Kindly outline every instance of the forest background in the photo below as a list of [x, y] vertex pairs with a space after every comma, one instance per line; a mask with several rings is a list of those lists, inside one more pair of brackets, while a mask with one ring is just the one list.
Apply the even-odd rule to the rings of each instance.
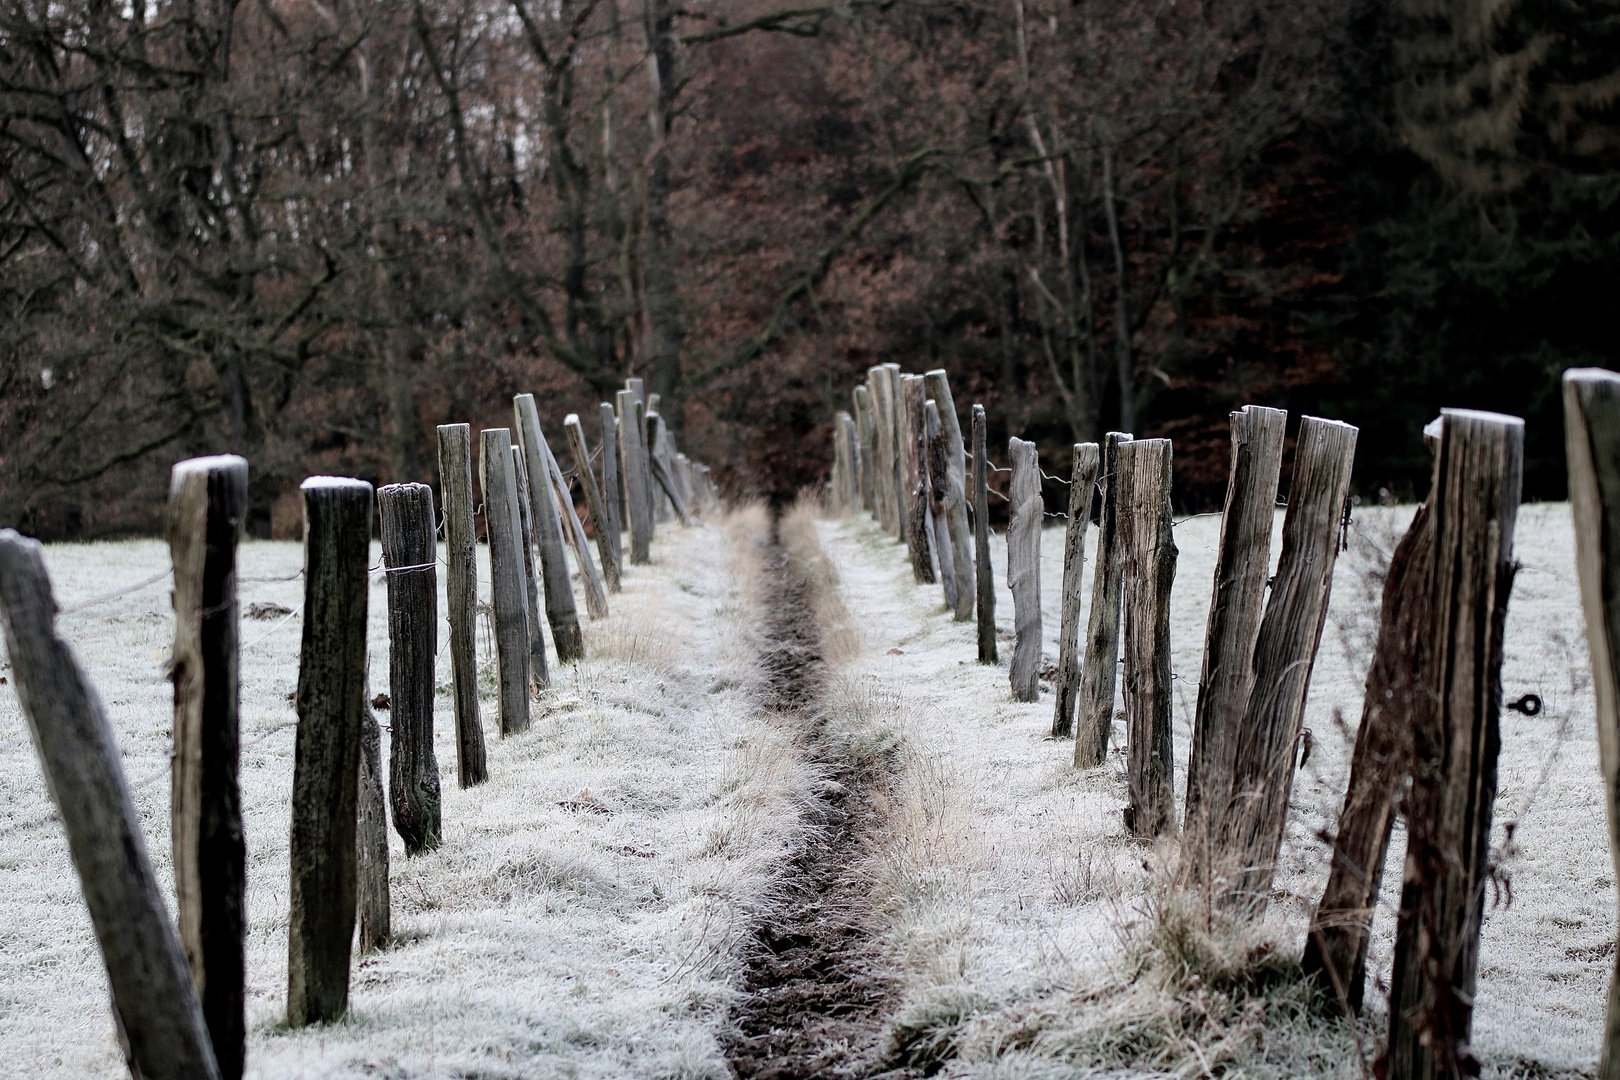
[[1333, 415], [1361, 425], [1356, 484], [1364, 497], [1412, 497], [1427, 481], [1420, 427], [1443, 405], [1500, 409], [1528, 419], [1526, 495], [1556, 499], [1564, 490], [1556, 375], [1568, 365], [1614, 366], [1620, 251], [1620, 0], [379, 0], [0, 0], [0, 522], [49, 539], [157, 530], [170, 462], [197, 453], [237, 451], [253, 462], [250, 534], [297, 535], [297, 482], [316, 471], [386, 481], [434, 479], [436, 423], [508, 424], [510, 394], [532, 390], [553, 427], [569, 411], [587, 418], [628, 375], [644, 376], [686, 449], [734, 487], [781, 497], [826, 475], [832, 418], [869, 364], [948, 369], [958, 402], [987, 405], [993, 447], [1015, 434], [1039, 443], [1048, 472], [1066, 473], [1068, 445], [1114, 428], [1175, 439], [1177, 506], [1205, 510], [1225, 489], [1227, 411], [1247, 402]]

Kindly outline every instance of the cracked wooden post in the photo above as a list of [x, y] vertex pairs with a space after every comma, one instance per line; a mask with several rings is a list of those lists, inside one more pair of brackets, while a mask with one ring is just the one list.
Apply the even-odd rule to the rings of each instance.
[[530, 724], [530, 628], [522, 546], [528, 542], [522, 527], [509, 429], [488, 427], [481, 432], [481, 477], [491, 572], [491, 602], [498, 690], [498, 713], [501, 736], [525, 732]]
[[567, 664], [584, 656], [583, 642], [569, 570], [563, 548], [563, 527], [550, 491], [548, 451], [544, 446], [533, 394], [517, 394], [513, 400], [518, 440], [522, 448], [529, 485], [529, 503], [539, 548], [547, 619], [559, 663]]
[[901, 444], [903, 475], [901, 483], [906, 507], [904, 536], [915, 580], [919, 584], [934, 584], [936, 579], [927, 534], [929, 508], [926, 448], [926, 428], [924, 382], [922, 376], [901, 375], [901, 406], [899, 427]]
[[533, 690], [543, 690], [549, 687], [549, 673], [541, 617], [541, 592], [533, 538], [535, 533], [531, 510], [530, 486], [522, 452], [518, 446], [510, 446], [511, 474], [515, 490], [514, 508], [517, 520], [517, 545], [520, 552], [527, 638], [529, 680]]
[[1039, 551], [1044, 512], [1037, 448], [1034, 443], [1011, 437], [1009, 444], [1012, 474], [1011, 487], [1011, 518], [1007, 532], [1007, 577], [1014, 601], [1015, 643], [1009, 673], [1013, 695], [1018, 701], [1032, 702], [1038, 700], [1041, 663], [1041, 631]]
[[538, 433], [538, 441], [555, 501], [563, 534], [569, 548], [573, 553], [583, 582], [588, 616], [594, 619], [605, 618], [608, 614], [606, 591], [601, 576], [590, 552], [590, 547], [575, 508], [570, 488], [543, 433]]
[[392, 820], [409, 856], [436, 849], [442, 836], [439, 772], [433, 745], [434, 670], [437, 653], [437, 569], [432, 488], [420, 483], [390, 484], [378, 490], [388, 609], [391, 726], [390, 749], [390, 789]]
[[1109, 432], [1100, 447], [1101, 493], [1098, 535], [1085, 649], [1082, 661], [1075, 727], [1074, 767], [1093, 768], [1104, 763], [1112, 727], [1118, 671], [1122, 562], [1118, 536], [1118, 464], [1120, 447], [1132, 440], [1129, 433]]
[[995, 622], [995, 598], [989, 546], [987, 460], [987, 420], [983, 405], [975, 404], [972, 408], [975, 563], [978, 663], [993, 664], [998, 662]]
[[621, 515], [622, 487], [620, 477], [617, 422], [613, 406], [603, 401], [599, 408], [603, 429], [601, 448], [602, 456], [602, 496], [604, 507], [604, 521], [612, 549], [615, 574], [612, 587], [617, 591], [622, 581], [624, 562]]
[[940, 430], [945, 441], [945, 466], [948, 478], [946, 509], [949, 538], [956, 578], [956, 598], [953, 614], [955, 621], [968, 621], [973, 617], [976, 573], [973, 559], [967, 505], [966, 451], [946, 372], [937, 368], [925, 375], [928, 396], [935, 401], [939, 411]]
[[626, 505], [631, 541], [630, 563], [643, 566], [649, 562], [651, 537], [650, 498], [644, 487], [649, 474], [642, 457], [641, 442], [637, 430], [641, 425], [639, 404], [629, 390], [617, 392], [618, 418], [618, 441], [623, 472]]
[[305, 512], [305, 595], [297, 699], [298, 720], [291, 802], [289, 944], [287, 1022], [289, 1028], [336, 1020], [346, 1012], [356, 908], [357, 868], [357, 802], [362, 713], [365, 705], [369, 551], [374, 493], [370, 483], [349, 478], [311, 477], [302, 483]]
[[474, 527], [470, 426], [466, 424], [438, 425], [441, 511], [443, 515], [447, 597], [456, 733], [458, 783], [463, 789], [487, 780], [486, 752], [479, 713], [476, 650], [477, 548]]
[[[1562, 376], [1569, 486], [1575, 529], [1576, 555], [1591, 661], [1601, 771], [1604, 780], [1612, 859], [1620, 875], [1620, 375], [1603, 369], [1568, 369]], [[1618, 951], [1608, 990], [1605, 1031], [1599, 1074], [1602, 1080], [1620, 1080], [1620, 955]]]
[[1250, 406], [1230, 413], [1231, 453], [1228, 488], [1222, 517], [1191, 750], [1189, 756], [1181, 875], [1187, 883], [1208, 884], [1209, 857], [1217, 841], [1211, 832], [1212, 820], [1223, 812], [1231, 794], [1236, 733], [1246, 710], [1253, 678], [1252, 660], [1264, 606], [1270, 546], [1284, 445], [1286, 411]]
[[564, 424], [576, 473], [586, 496], [587, 509], [590, 517], [607, 589], [615, 594], [620, 591], [620, 574], [616, 550], [611, 538], [611, 525], [607, 518], [606, 503], [598, 486], [590, 462], [590, 457], [581, 422], [576, 414], [567, 414]]
[[248, 462], [239, 456], [228, 455], [185, 460], [172, 467], [167, 533], [174, 575], [173, 602], [176, 620], [171, 676], [174, 687], [171, 834], [179, 935], [222, 1079], [237, 1080], [243, 1072], [245, 1045], [244, 996], [245, 970], [245, 849], [241, 823], [239, 691], [239, 611], [236, 584], [237, 549], [247, 505]]
[[1486, 881], [1491, 873], [1489, 844], [1497, 782], [1503, 629], [1515, 570], [1513, 543], [1523, 468], [1523, 420], [1501, 414], [1443, 409], [1432, 502], [1434, 558], [1431, 582], [1424, 681], [1428, 706], [1417, 711], [1411, 731], [1411, 784], [1407, 797], [1408, 846], [1390, 992], [1390, 1027], [1383, 1074], [1391, 1080], [1477, 1075], [1479, 1065], [1469, 1046]]
[[1309, 682], [1326, 615], [1351, 476], [1358, 429], [1337, 421], [1305, 416], [1301, 424], [1282, 537], [1283, 549], [1253, 651], [1253, 683], [1240, 726], [1230, 736], [1235, 744], [1230, 797], [1216, 828], [1211, 873], [1227, 907], [1258, 918], [1269, 902], [1277, 855], [1282, 841]]
[[1096, 443], [1073, 444], [1070, 489], [1065, 535], [1057, 673], [1054, 683], [1054, 713], [1052, 736], [1065, 739], [1073, 735], [1075, 708], [1080, 677], [1079, 636], [1079, 618], [1084, 562], [1084, 540], [1099, 461], [1099, 449]]
[[935, 547], [936, 558], [946, 606], [954, 611], [958, 601], [958, 587], [953, 547], [949, 539], [948, 511], [950, 487], [947, 463], [948, 451], [941, 425], [936, 402], [928, 400], [925, 407], [928, 459], [927, 481], [929, 489], [929, 519], [933, 526], [931, 537]]
[[359, 951], [362, 956], [388, 947], [391, 939], [391, 916], [386, 804], [380, 750], [380, 728], [370, 704], [369, 684], [363, 696], [360, 763], [358, 782], [356, 843], [357, 849], [357, 910]]
[[1153, 837], [1176, 833], [1173, 791], [1172, 684], [1169, 631], [1170, 601], [1178, 553], [1173, 534], [1170, 507], [1172, 447], [1168, 438], [1127, 441], [1119, 446], [1116, 469], [1118, 544], [1121, 553], [1123, 693], [1126, 726], [1129, 804], [1124, 813], [1126, 830], [1135, 836]]
[[0, 531], [0, 618], [16, 690], [49, 792], [65, 834], [109, 979], [115, 1020], [131, 1072], [136, 1076], [216, 1080], [220, 1075], [179, 936], [171, 922], [145, 847], [144, 831], [130, 796], [114, 735], [98, 697], [67, 644], [55, 632], [57, 607], [39, 543], [7, 529]]

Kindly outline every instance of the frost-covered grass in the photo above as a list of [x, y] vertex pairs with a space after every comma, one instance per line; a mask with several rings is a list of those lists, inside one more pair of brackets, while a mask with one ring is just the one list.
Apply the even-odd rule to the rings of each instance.
[[[902, 548], [863, 517], [823, 523], [820, 532], [863, 647], [850, 653], [833, 680], [830, 708], [849, 734], [894, 757], [903, 780], [891, 790], [890, 842], [871, 868], [888, 920], [887, 948], [906, 985], [889, 1048], [893, 1065], [945, 1064], [948, 1076], [1201, 1075], [1224, 1064], [1252, 1076], [1359, 1076], [1382, 1034], [1404, 835], [1397, 830], [1375, 929], [1361, 1048], [1347, 1024], [1311, 1019], [1290, 982], [1309, 912], [1325, 880], [1329, 851], [1317, 834], [1337, 822], [1376, 624], [1383, 563], [1413, 512], [1408, 508], [1362, 508], [1336, 570], [1330, 611], [1305, 717], [1317, 745], [1297, 780], [1271, 917], [1253, 934], [1203, 934], [1195, 912], [1161, 884], [1173, 852], [1126, 838], [1119, 810], [1126, 804], [1119, 724], [1108, 764], [1090, 773], [1071, 769], [1072, 742], [1050, 740], [1051, 687], [1036, 705], [1013, 702], [1006, 677], [1013, 607], [1005, 583], [1005, 542], [994, 540], [1002, 666], [978, 666], [973, 624], [952, 622], [936, 587], [915, 586]], [[1512, 876], [1512, 903], [1491, 906], [1484, 929], [1474, 1036], [1489, 1076], [1587, 1073], [1595, 1067], [1615, 935], [1615, 902], [1568, 507], [1554, 504], [1523, 507], [1516, 537], [1522, 568], [1510, 606], [1503, 677], [1506, 700], [1534, 691], [1546, 702], [1538, 718], [1505, 711], [1494, 844], [1505, 843], [1504, 822], [1518, 823], [1504, 863]], [[1206, 515], [1177, 523], [1179, 557], [1172, 609], [1178, 807], [1182, 795], [1220, 520]], [[1048, 528], [1042, 539], [1042, 587], [1047, 659], [1055, 661], [1062, 551], [1062, 528]], [[1088, 530], [1087, 604], [1096, 531]]]
[[[287, 933], [287, 849], [299, 619], [243, 622], [242, 780], [249, 864], [248, 1067], [250, 1076], [721, 1077], [728, 1075], [720, 1045], [756, 914], [770, 901], [782, 860], [801, 843], [802, 809], [815, 780], [795, 756], [793, 738], [754, 704], [760, 609], [757, 570], [768, 519], [756, 506], [713, 525], [660, 528], [650, 567], [628, 569], [611, 618], [586, 625], [590, 660], [554, 673], [529, 733], [500, 740], [491, 680], [481, 696], [491, 779], [468, 792], [456, 787], [448, 653], [439, 655], [436, 743], [443, 785], [444, 845], [408, 861], [391, 834], [394, 947], [355, 963], [346, 1021], [292, 1032], [284, 1027]], [[14, 695], [0, 690], [0, 1056], [13, 1076], [122, 1076], [99, 953]], [[173, 632], [166, 582], [59, 620], [101, 694], [118, 737], [135, 799], [159, 876], [170, 887], [167, 763], [171, 701], [163, 667]], [[162, 542], [50, 546], [45, 555], [64, 609], [160, 571], [169, 564]], [[297, 544], [249, 542], [240, 551], [244, 578], [295, 575], [302, 560]], [[372, 690], [387, 690], [385, 586], [379, 574], [371, 591]], [[302, 584], [244, 581], [242, 601], [300, 605]], [[563, 801], [586, 802], [603, 813], [564, 808]]]

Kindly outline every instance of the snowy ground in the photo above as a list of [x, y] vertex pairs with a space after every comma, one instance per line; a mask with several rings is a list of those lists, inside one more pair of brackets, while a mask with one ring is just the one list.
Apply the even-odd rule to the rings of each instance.
[[[650, 568], [628, 568], [611, 618], [585, 627], [591, 660], [554, 674], [528, 734], [497, 739], [492, 675], [481, 694], [491, 779], [468, 792], [456, 787], [447, 653], [440, 652], [436, 741], [443, 786], [444, 844], [433, 854], [408, 860], [392, 836], [393, 949], [357, 962], [346, 1021], [295, 1032], [284, 1028], [287, 933], [287, 849], [299, 619], [243, 621], [242, 780], [249, 859], [248, 1066], [250, 1076], [715, 1077], [728, 1075], [719, 1045], [756, 911], [767, 902], [782, 859], [800, 843], [800, 807], [814, 779], [796, 761], [790, 735], [754, 705], [759, 618], [756, 571], [767, 517], [756, 507], [716, 525], [660, 528]], [[0, 690], [0, 1056], [12, 1076], [127, 1076], [116, 1048], [102, 963], [14, 694]], [[166, 582], [58, 619], [98, 689], [114, 726], [157, 871], [170, 889], [167, 759], [172, 697], [162, 669], [174, 634]], [[165, 570], [169, 554], [161, 541], [51, 546], [45, 554], [63, 609]], [[299, 544], [250, 542], [240, 549], [243, 578], [286, 578], [302, 564]], [[370, 594], [373, 690], [387, 690], [385, 584], [377, 574]], [[302, 582], [244, 581], [242, 601], [300, 605]], [[575, 811], [558, 803], [588, 800], [605, 813]]]
[[[973, 624], [952, 622], [936, 588], [915, 586], [902, 548], [862, 517], [822, 523], [822, 541], [842, 579], [846, 632], [855, 636], [830, 695], [835, 715], [871, 740], [888, 730], [909, 776], [891, 816], [892, 844], [871, 869], [889, 918], [888, 952], [907, 980], [901, 1024], [944, 1032], [955, 1043], [950, 1075], [1045, 1076], [1041, 1063], [1080, 1037], [1063, 1031], [1060, 1002], [1125, 974], [1127, 927], [1148, 917], [1156, 868], [1167, 855], [1125, 838], [1119, 811], [1126, 801], [1118, 724], [1110, 764], [1090, 774], [1071, 769], [1072, 742], [1050, 740], [1052, 698], [1048, 684], [1038, 705], [1013, 702], [1006, 679], [1013, 605], [1005, 586], [1005, 542], [994, 541], [1002, 666], [978, 666]], [[1589, 674], [1567, 505], [1523, 507], [1517, 533], [1521, 570], [1510, 607], [1503, 678], [1507, 701], [1532, 691], [1546, 702], [1538, 718], [1505, 712], [1495, 844], [1503, 843], [1505, 821], [1516, 821], [1511, 904], [1491, 907], [1483, 934], [1475, 1039], [1490, 1074], [1505, 1076], [1594, 1069], [1615, 937], [1615, 890], [1602, 803]], [[1413, 511], [1409, 508], [1358, 509], [1348, 551], [1341, 555], [1305, 718], [1318, 747], [1298, 779], [1278, 886], [1290, 899], [1273, 905], [1281, 939], [1297, 952], [1309, 910], [1325, 880], [1329, 851], [1315, 836], [1338, 817], [1376, 624], [1382, 565]], [[1178, 803], [1182, 793], [1220, 518], [1206, 515], [1177, 523], [1179, 557], [1172, 611]], [[1371, 964], [1368, 1032], [1381, 1034], [1404, 836], [1397, 831]], [[1281, 1075], [1362, 1075], [1349, 1033], [1305, 1032]], [[1047, 528], [1042, 539], [1042, 595], [1048, 660], [1055, 659], [1062, 552], [1062, 528]]]

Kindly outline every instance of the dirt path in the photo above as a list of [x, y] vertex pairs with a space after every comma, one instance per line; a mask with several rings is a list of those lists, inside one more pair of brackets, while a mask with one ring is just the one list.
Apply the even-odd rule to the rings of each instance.
[[813, 812], [820, 817], [810, 845], [786, 868], [787, 904], [756, 931], [757, 948], [743, 986], [750, 997], [737, 1016], [741, 1034], [726, 1049], [731, 1066], [742, 1080], [860, 1076], [870, 1071], [892, 992], [881, 971], [873, 941], [869, 888], [856, 872], [880, 818], [867, 792], [884, 778], [853, 764], [827, 734], [819, 703], [827, 674], [808, 581], [790, 559], [774, 532], [765, 567], [773, 612], [763, 659], [768, 678], [764, 704], [803, 723], [803, 751], [828, 777]]

